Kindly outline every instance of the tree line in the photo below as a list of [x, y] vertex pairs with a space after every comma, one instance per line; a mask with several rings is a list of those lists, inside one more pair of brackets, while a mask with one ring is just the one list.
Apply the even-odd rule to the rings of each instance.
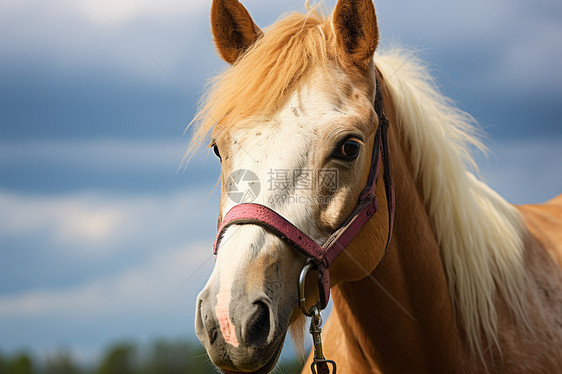
[[[200, 345], [196, 345], [186, 341], [167, 341], [162, 340], [152, 343], [147, 349], [131, 342], [124, 342], [112, 344], [98, 362], [88, 365], [79, 363], [69, 351], [62, 351], [42, 358], [38, 358], [27, 352], [8, 354], [0, 353], [0, 374], [217, 374], [216, 370], [210, 361], [204, 349]], [[290, 362], [284, 361], [280, 363], [278, 372], [288, 374], [299, 373], [302, 366], [296, 359]]]

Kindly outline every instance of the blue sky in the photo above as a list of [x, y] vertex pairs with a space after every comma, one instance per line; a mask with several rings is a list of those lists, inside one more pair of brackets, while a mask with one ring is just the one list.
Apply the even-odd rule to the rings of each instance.
[[[95, 357], [106, 343], [120, 338], [193, 337], [194, 300], [212, 269], [211, 243], [214, 236], [218, 202], [217, 191], [212, 192], [220, 169], [217, 160], [205, 150], [197, 154], [186, 170], [179, 167], [190, 133], [184, 134], [206, 80], [227, 66], [214, 53], [208, 19], [210, 0], [65, 1], [11, 0], [0, 2], [0, 352], [26, 348], [44, 354], [63, 347], [86, 359]], [[517, 0], [459, 2], [402, 0], [377, 2], [382, 49], [400, 44], [415, 51], [429, 63], [442, 90], [476, 118], [488, 134], [489, 158], [478, 157], [483, 177], [512, 203], [541, 202], [562, 191], [562, 3], [544, 0], [531, 3]], [[270, 24], [284, 12], [303, 9], [304, 0], [257, 1], [243, 1], [260, 27]], [[330, 9], [334, 0], [324, 2]]]

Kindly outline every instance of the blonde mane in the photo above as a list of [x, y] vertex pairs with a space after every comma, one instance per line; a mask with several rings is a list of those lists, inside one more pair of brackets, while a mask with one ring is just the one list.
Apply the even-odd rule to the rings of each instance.
[[294, 92], [313, 70], [323, 68], [328, 69], [328, 55], [326, 38], [323, 28], [326, 24], [325, 18], [312, 9], [307, 14], [291, 13], [264, 30], [264, 35], [231, 67], [211, 81], [200, 108], [190, 125], [197, 124], [188, 153], [198, 148], [216, 126], [218, 130], [227, 130], [234, 125], [239, 126], [248, 119], [270, 115], [285, 104], [290, 94]]
[[[471, 173], [468, 169], [477, 170], [470, 151], [472, 147], [483, 148], [475, 133], [472, 118], [458, 109], [435, 89], [430, 76], [422, 64], [398, 51], [376, 55], [375, 63], [385, 78], [400, 121], [397, 125], [409, 145], [416, 177], [420, 182], [427, 210], [439, 244], [447, 277], [451, 300], [461, 320], [470, 347], [482, 358], [485, 350], [480, 343], [485, 342], [499, 346], [497, 339], [497, 318], [495, 298], [499, 292], [517, 321], [526, 321], [524, 296], [526, 284], [523, 259], [522, 222], [517, 210]], [[326, 19], [312, 10], [306, 14], [291, 14], [264, 31], [264, 36], [236, 63], [212, 81], [202, 105], [192, 123], [197, 125], [189, 149], [196, 150], [214, 128], [225, 130], [250, 118], [270, 115], [284, 105], [290, 93], [295, 91], [313, 69], [325, 68], [329, 76], [329, 63], [333, 56], [332, 32]]]
[[410, 148], [415, 174], [421, 184], [426, 207], [438, 241], [447, 276], [451, 300], [460, 316], [470, 345], [474, 352], [483, 358], [482, 337], [490, 344], [499, 347], [497, 339], [497, 318], [495, 296], [498, 291], [517, 321], [525, 324], [527, 320], [524, 297], [527, 281], [524, 265], [524, 245], [522, 241], [522, 220], [517, 210], [494, 191], [470, 172], [470, 168], [477, 173], [477, 167], [471, 155], [471, 147], [483, 150], [483, 146], [477, 136], [472, 117], [454, 106], [451, 101], [437, 91], [427, 70], [420, 62], [396, 50], [375, 57], [375, 63], [387, 79], [387, 84], [396, 108], [401, 132]]

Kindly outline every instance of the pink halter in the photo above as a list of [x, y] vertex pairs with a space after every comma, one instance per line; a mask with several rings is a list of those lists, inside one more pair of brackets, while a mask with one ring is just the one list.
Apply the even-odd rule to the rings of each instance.
[[227, 212], [218, 230], [213, 247], [213, 253], [217, 254], [223, 234], [228, 227], [235, 224], [252, 224], [261, 226], [282, 239], [309, 258], [314, 264], [319, 276], [318, 282], [320, 298], [320, 308], [324, 309], [329, 301], [330, 285], [329, 268], [333, 261], [355, 237], [363, 227], [378, 210], [378, 202], [375, 193], [376, 184], [382, 164], [384, 168], [384, 180], [389, 216], [389, 229], [385, 252], [388, 250], [393, 227], [395, 208], [395, 198], [389, 158], [388, 135], [389, 122], [385, 115], [383, 98], [379, 82], [376, 77], [376, 92], [374, 104], [374, 109], [378, 114], [379, 126], [375, 134], [372, 159], [367, 183], [360, 195], [357, 207], [339, 228], [328, 239], [324, 244], [320, 245], [290, 222], [273, 210], [261, 204], [247, 203], [238, 204]]

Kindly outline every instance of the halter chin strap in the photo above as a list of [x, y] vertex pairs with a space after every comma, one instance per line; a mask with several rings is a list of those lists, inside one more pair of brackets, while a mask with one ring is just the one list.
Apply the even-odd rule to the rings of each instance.
[[379, 125], [375, 135], [371, 164], [368, 179], [366, 186], [362, 191], [356, 208], [339, 228], [328, 239], [323, 245], [319, 244], [286, 219], [271, 209], [261, 204], [247, 203], [238, 204], [227, 212], [218, 230], [213, 247], [213, 253], [217, 254], [223, 234], [228, 227], [235, 224], [250, 224], [259, 225], [277, 236], [308, 257], [315, 265], [319, 275], [318, 281], [320, 298], [320, 306], [323, 310], [329, 301], [330, 285], [329, 268], [333, 261], [357, 235], [363, 227], [378, 210], [378, 201], [375, 193], [376, 185], [380, 171], [382, 165], [384, 169], [384, 182], [388, 208], [389, 226], [385, 254], [389, 246], [393, 228], [395, 209], [395, 196], [389, 157], [388, 134], [389, 122], [385, 115], [383, 98], [378, 78], [376, 78], [376, 90], [374, 108], [378, 115]]

